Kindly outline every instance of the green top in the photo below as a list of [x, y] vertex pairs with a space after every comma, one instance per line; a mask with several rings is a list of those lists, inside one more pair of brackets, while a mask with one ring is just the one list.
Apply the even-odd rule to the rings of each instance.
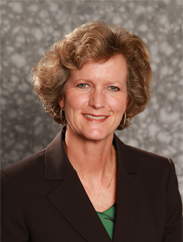
[[113, 237], [114, 230], [115, 220], [115, 215], [116, 209], [114, 204], [112, 207], [111, 207], [107, 210], [103, 212], [97, 212], [97, 213], [109, 235], [112, 241]]

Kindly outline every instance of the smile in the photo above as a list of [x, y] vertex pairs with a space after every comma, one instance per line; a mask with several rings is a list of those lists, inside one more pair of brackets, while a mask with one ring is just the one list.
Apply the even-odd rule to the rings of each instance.
[[105, 119], [107, 117], [105, 116], [96, 116], [85, 114], [84, 115], [85, 117], [90, 119], [101, 120]]

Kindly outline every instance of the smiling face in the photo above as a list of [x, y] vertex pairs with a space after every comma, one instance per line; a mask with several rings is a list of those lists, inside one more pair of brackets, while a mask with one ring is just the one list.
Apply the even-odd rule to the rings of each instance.
[[60, 106], [65, 112], [67, 120], [67, 130], [73, 134], [81, 137], [84, 139], [96, 141], [106, 139], [112, 136], [118, 126], [127, 107], [127, 88], [126, 84], [127, 74], [127, 65], [123, 56], [118, 54], [106, 61], [96, 62], [87, 62], [81, 69], [71, 70], [71, 74], [67, 82], [65, 92], [65, 97], [59, 102]]

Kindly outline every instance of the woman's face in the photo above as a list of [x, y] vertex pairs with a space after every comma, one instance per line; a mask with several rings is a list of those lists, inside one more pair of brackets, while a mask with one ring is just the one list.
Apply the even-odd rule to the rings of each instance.
[[65, 112], [67, 120], [67, 126], [72, 133], [85, 139], [94, 141], [105, 139], [111, 136], [120, 123], [127, 106], [127, 88], [126, 84], [127, 74], [127, 65], [123, 56], [118, 54], [106, 61], [96, 62], [88, 62], [80, 69], [72, 70], [66, 85], [65, 93], [65, 97], [59, 102], [60, 106]]

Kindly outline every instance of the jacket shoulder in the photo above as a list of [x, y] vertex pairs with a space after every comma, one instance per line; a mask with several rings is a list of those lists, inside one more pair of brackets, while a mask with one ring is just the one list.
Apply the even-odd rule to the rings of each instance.
[[115, 143], [119, 157], [119, 161], [127, 172], [130, 174], [137, 174], [138, 172], [138, 176], [145, 177], [149, 180], [150, 179], [154, 180], [155, 175], [156, 176], [161, 177], [163, 176], [166, 180], [168, 178], [170, 170], [174, 169], [174, 165], [172, 160], [166, 157], [147, 151], [128, 145], [124, 144], [118, 137], [115, 137]]
[[2, 169], [1, 172], [1, 174], [2, 178], [4, 174], [10, 178], [17, 177], [21, 176], [23, 174], [28, 175], [30, 172], [31, 174], [36, 172], [36, 170], [38, 170], [42, 168], [44, 164], [45, 154], [45, 149], [44, 149], [30, 156], [29, 157], [14, 163], [14, 164], [11, 165]]
[[136, 161], [140, 166], [140, 164], [145, 165], [158, 167], [157, 166], [164, 168], [167, 167], [167, 168], [174, 162], [169, 158], [164, 156], [158, 155], [160, 154], [153, 153], [149, 151], [147, 151], [134, 147], [127, 145], [127, 147], [129, 151], [129, 155], [132, 157], [136, 157]]
[[171, 159], [157, 154], [137, 148], [130, 146], [126, 145], [128, 151], [130, 162], [134, 163], [135, 164], [138, 175], [143, 182], [147, 182], [147, 184], [151, 183], [156, 183], [156, 181], [161, 180], [162, 180], [162, 184], [166, 185], [168, 181], [173, 174], [176, 180], [176, 175], [175, 166], [172, 160]]
[[156, 162], [162, 162], [163, 164], [167, 164], [167, 161], [169, 164], [170, 160], [169, 158], [152, 152], [148, 151], [138, 148], [128, 145], [126, 145], [126, 146], [129, 151], [130, 156], [134, 156], [139, 159], [138, 160], [144, 161], [148, 162], [146, 161], [153, 162], [151, 161]]

